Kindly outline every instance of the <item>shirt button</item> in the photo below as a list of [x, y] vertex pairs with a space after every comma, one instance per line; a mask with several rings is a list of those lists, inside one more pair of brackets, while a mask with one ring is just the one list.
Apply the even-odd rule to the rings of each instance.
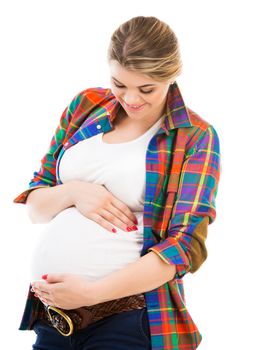
[[101, 129], [101, 125], [99, 123], [97, 126], [97, 129]]

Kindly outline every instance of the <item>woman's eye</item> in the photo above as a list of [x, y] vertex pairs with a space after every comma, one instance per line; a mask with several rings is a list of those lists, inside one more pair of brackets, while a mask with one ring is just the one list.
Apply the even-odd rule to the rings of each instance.
[[140, 91], [143, 93], [147, 94], [153, 92], [153, 90], [149, 90], [151, 91]]
[[[148, 90], [150, 91], [141, 91], [142, 93], [147, 94], [153, 92], [153, 90]], [[124, 88], [124, 86], [118, 85], [114, 83], [114, 85], [118, 88]]]

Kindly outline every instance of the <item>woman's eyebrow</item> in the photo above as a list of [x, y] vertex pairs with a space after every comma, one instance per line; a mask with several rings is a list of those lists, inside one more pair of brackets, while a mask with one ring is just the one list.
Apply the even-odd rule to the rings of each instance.
[[[142, 87], [151, 86], [155, 86], [155, 84], [144, 84], [146, 85], [139, 86], [137, 87]], [[122, 83], [114, 77], [112, 77], [114, 80], [123, 85], [125, 84]]]

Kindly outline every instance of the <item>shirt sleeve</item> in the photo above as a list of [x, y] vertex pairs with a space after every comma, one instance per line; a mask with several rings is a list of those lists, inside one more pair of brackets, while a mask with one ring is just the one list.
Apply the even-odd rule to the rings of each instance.
[[79, 94], [73, 98], [70, 104], [66, 107], [61, 116], [59, 122], [58, 126], [57, 126], [48, 148], [47, 153], [42, 157], [41, 161], [41, 165], [39, 170], [33, 173], [33, 177], [28, 184], [28, 188], [17, 196], [13, 201], [15, 203], [19, 203], [26, 204], [27, 198], [30, 192], [36, 188], [45, 187], [49, 187], [57, 185], [56, 172], [56, 159], [54, 155], [57, 150], [63, 143], [65, 139], [67, 132], [68, 127], [71, 120], [74, 112], [79, 102]]
[[205, 260], [207, 256], [207, 252], [205, 242], [207, 235], [208, 225], [214, 221], [216, 217], [216, 213], [215, 200], [217, 193], [221, 167], [220, 160], [220, 150], [219, 139], [216, 130], [210, 125], [202, 135], [194, 147], [194, 151], [185, 158], [179, 180], [179, 185], [168, 228], [168, 236], [162, 241], [147, 250], [158, 254], [163, 261], [176, 266], [176, 273], [174, 277], [181, 278], [188, 272], [195, 272]]

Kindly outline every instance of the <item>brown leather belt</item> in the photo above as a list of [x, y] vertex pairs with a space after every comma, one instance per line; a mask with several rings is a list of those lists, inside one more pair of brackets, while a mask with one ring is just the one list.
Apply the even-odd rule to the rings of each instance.
[[67, 336], [71, 335], [75, 331], [80, 330], [86, 328], [90, 324], [95, 322], [105, 317], [118, 313], [131, 310], [144, 308], [146, 305], [144, 294], [138, 294], [114, 300], [108, 301], [91, 306], [87, 306], [76, 309], [69, 310], [65, 310], [53, 307], [45, 307], [45, 311], [43, 314], [43, 319], [51, 326], [57, 329], [62, 335]]

